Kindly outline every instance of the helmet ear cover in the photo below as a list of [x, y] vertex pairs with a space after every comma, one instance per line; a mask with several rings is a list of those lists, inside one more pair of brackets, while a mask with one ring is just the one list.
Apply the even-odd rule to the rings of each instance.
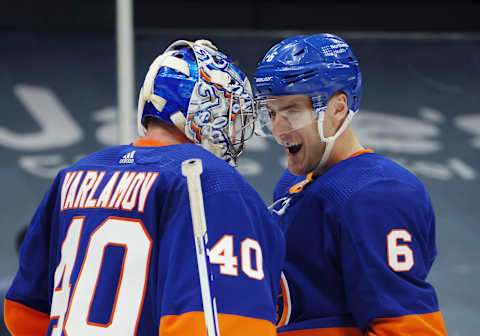
[[137, 112], [137, 122], [140, 136], [144, 136], [146, 132], [145, 123], [147, 117], [156, 118], [163, 122], [174, 125], [182, 131], [192, 141], [203, 146], [229, 162], [235, 163], [236, 159], [243, 149], [243, 144], [252, 133], [245, 130], [249, 127], [253, 128], [253, 104], [252, 91], [247, 77], [232, 62], [227, 56], [217, 50], [213, 44], [206, 40], [200, 40], [195, 43], [181, 40], [175, 42], [167, 48], [165, 52], [156, 58], [149, 68], [142, 87], [140, 91]]

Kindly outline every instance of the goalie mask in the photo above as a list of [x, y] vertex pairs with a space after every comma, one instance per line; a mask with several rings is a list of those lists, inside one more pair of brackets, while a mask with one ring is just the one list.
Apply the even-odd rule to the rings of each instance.
[[146, 135], [145, 120], [146, 116], [156, 118], [166, 123], [176, 125], [189, 139], [205, 148], [232, 165], [236, 165], [237, 158], [243, 150], [245, 141], [253, 135], [254, 127], [254, 117], [252, 93], [249, 81], [242, 71], [236, 67], [228, 57], [219, 51], [211, 42], [204, 40], [193, 42], [180, 40], [175, 42], [166, 49], [164, 53], [156, 58], [150, 67], [140, 91], [138, 105], [138, 131], [141, 136]]

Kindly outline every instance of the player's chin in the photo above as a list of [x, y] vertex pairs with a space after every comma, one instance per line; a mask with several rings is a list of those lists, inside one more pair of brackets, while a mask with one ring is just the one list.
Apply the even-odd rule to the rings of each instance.
[[298, 176], [302, 176], [308, 173], [308, 172], [309, 171], [305, 172], [306, 167], [305, 166], [304, 161], [300, 156], [298, 152], [297, 154], [291, 155], [287, 155], [288, 161], [288, 168], [290, 172], [294, 175]]

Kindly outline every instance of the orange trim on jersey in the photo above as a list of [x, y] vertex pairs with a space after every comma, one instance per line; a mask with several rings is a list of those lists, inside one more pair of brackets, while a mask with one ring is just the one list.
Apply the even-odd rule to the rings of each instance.
[[164, 142], [148, 138], [141, 138], [132, 144], [135, 146], [142, 147], [155, 147], [172, 145], [175, 143]]
[[307, 174], [305, 179], [292, 186], [289, 190], [289, 193], [292, 194], [301, 192], [307, 184], [313, 181], [313, 172], [311, 172]]
[[369, 325], [369, 329], [365, 335], [368, 336], [384, 336], [407, 335], [419, 335], [442, 336], [446, 336], [447, 334], [445, 324], [441, 312], [437, 312], [424, 314], [401, 316], [402, 317], [378, 318], [372, 321]]
[[358, 151], [354, 153], [350, 156], [347, 158], [352, 158], [359, 155], [367, 153], [371, 153], [375, 152], [371, 149], [367, 148], [368, 149], [365, 149]]
[[352, 327], [335, 327], [333, 328], [322, 328], [308, 329], [289, 331], [282, 332], [278, 332], [278, 336], [361, 336], [363, 335], [360, 329]]
[[[226, 314], [218, 314], [219, 328], [221, 336], [239, 336], [252, 335], [273, 336], [277, 335], [274, 324], [266, 320], [242, 316]], [[193, 335], [200, 336], [207, 336], [205, 321], [203, 312], [189, 312], [179, 315], [166, 315], [161, 318], [159, 330], [159, 336], [189, 336]]]
[[5, 323], [9, 331], [13, 335], [46, 335], [50, 321], [49, 315], [11, 300], [5, 299], [4, 304], [4, 317]]

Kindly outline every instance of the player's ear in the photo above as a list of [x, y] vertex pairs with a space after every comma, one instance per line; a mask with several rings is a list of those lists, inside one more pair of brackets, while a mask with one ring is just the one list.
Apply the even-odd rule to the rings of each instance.
[[348, 112], [348, 110], [347, 97], [345, 93], [341, 92], [337, 92], [330, 98], [332, 105], [332, 111], [333, 117], [337, 120], [343, 120], [346, 116]]

